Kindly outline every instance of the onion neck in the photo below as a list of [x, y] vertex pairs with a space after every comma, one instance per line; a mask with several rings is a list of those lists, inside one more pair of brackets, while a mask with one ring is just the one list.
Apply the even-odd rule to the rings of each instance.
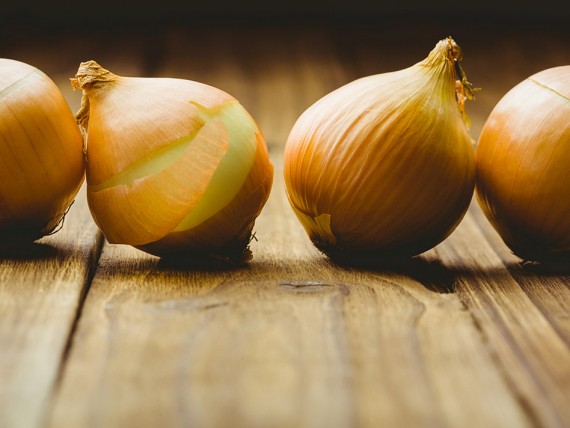
[[460, 64], [462, 57], [462, 50], [451, 37], [439, 41], [433, 50], [429, 53], [428, 57], [417, 65], [432, 71], [440, 78], [453, 85], [453, 92], [449, 91], [454, 94], [456, 103], [466, 125], [469, 126], [470, 121], [465, 112], [465, 104], [466, 100], [474, 100], [474, 92], [479, 89], [474, 87], [468, 80]]
[[90, 106], [88, 94], [93, 90], [97, 90], [112, 84], [118, 80], [119, 76], [116, 75], [100, 66], [97, 62], [91, 60], [81, 63], [75, 77], [70, 79], [73, 90], [82, 89], [83, 91], [81, 106], [75, 117], [83, 136], [84, 142], [87, 142], [87, 133], [89, 118]]
[[461, 49], [451, 37], [449, 37], [438, 42], [433, 50], [429, 54], [427, 58], [419, 63], [422, 65], [428, 67], [432, 67], [437, 66], [441, 63], [445, 61], [452, 65], [456, 61], [462, 61], [462, 56]]
[[70, 79], [73, 89], [82, 89], [86, 91], [93, 88], [99, 88], [114, 82], [118, 79], [118, 76], [103, 68], [96, 62], [91, 60], [80, 64], [79, 68], [74, 78]]

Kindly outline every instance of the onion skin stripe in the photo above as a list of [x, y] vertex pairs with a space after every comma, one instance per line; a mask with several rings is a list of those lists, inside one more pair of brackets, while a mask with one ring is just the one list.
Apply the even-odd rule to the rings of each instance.
[[35, 70], [19, 79], [0, 91], [0, 100], [2, 100], [9, 96], [12, 93], [16, 91], [20, 88], [28, 84], [32, 77], [39, 78], [43, 78], [44, 75], [39, 70]]
[[570, 101], [570, 98], [564, 95], [552, 88], [534, 79], [530, 78], [528, 80], [540, 86], [545, 89], [550, 91], [566, 100], [566, 101]]

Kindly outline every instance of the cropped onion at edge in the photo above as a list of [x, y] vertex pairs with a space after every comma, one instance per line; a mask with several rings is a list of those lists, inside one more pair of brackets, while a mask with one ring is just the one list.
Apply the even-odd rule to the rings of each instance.
[[10, 59], [0, 59], [0, 246], [28, 243], [57, 230], [81, 186], [84, 179], [85, 167], [81, 134], [68, 105], [56, 84], [45, 73], [30, 65]]
[[529, 261], [570, 260], [570, 66], [562, 66], [544, 70], [529, 77], [514, 87], [498, 102], [485, 123], [480, 135], [476, 152], [477, 177], [476, 182], [476, 195], [482, 210], [507, 245], [517, 256]]

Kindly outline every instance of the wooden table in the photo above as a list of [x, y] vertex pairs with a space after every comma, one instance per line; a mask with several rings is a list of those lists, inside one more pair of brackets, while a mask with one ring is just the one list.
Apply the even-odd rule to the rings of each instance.
[[523, 27], [508, 29], [487, 25], [439, 27], [414, 23], [414, 31], [404, 31], [402, 26], [351, 28], [322, 27], [182, 28], [40, 37], [16, 35], [0, 48], [0, 55], [31, 63], [53, 77], [75, 112], [81, 95], [72, 92], [67, 79], [73, 76], [80, 61], [93, 59], [117, 74], [189, 78], [218, 86], [238, 98], [258, 121], [267, 138], [276, 179], [268, 204], [256, 223], [252, 262], [244, 268], [217, 270], [176, 268], [131, 247], [107, 244], [91, 219], [82, 189], [59, 234], [40, 240], [27, 251], [0, 259], [0, 427], [328, 427], [570, 427], [570, 272], [548, 272], [522, 267], [491, 228], [474, 201], [460, 227], [437, 248], [392, 268], [351, 268], [334, 265], [313, 247], [286, 202], [282, 177], [282, 150], [289, 130], [300, 113], [323, 94], [357, 77], [404, 68], [424, 58], [438, 40], [451, 33], [464, 48], [464, 67], [471, 81], [482, 89], [476, 102], [468, 106], [475, 140], [491, 108], [507, 90], [531, 74], [545, 68], [570, 63], [570, 35], [566, 29]]

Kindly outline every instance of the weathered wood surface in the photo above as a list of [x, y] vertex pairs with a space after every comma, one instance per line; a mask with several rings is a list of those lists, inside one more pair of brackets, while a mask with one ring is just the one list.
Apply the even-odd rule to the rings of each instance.
[[92, 221], [84, 199], [80, 198], [68, 215], [62, 230], [56, 234], [17, 252], [3, 253], [0, 259], [0, 427], [19, 427], [38, 426], [57, 378], [63, 374], [77, 318], [80, 312], [86, 292], [85, 287], [94, 271], [103, 240]]
[[[390, 30], [289, 30], [227, 28], [212, 32], [206, 43], [195, 31], [175, 30], [141, 38], [81, 36], [65, 47], [64, 38], [6, 49], [0, 54], [32, 63], [54, 77], [74, 110], [79, 104], [79, 94], [69, 91], [66, 80], [81, 60], [94, 59], [119, 74], [185, 77], [215, 85], [236, 96], [257, 119], [266, 136], [275, 168], [275, 183], [270, 199], [255, 227], [257, 240], [252, 243], [253, 261], [245, 267], [220, 271], [172, 266], [132, 248], [104, 243], [91, 221], [82, 192], [60, 233], [39, 242], [34, 253], [0, 259], [0, 427], [340, 427], [361, 426], [570, 427], [570, 273], [523, 268], [488, 224], [475, 202], [459, 228], [443, 243], [423, 255], [392, 267], [356, 268], [336, 266], [314, 249], [287, 204], [282, 178], [282, 147], [292, 124], [306, 107], [330, 90], [357, 77], [401, 68], [421, 59], [442, 34], [434, 34], [434, 40]], [[528, 30], [512, 33], [470, 33], [464, 42], [454, 34], [466, 52], [464, 66], [472, 82], [484, 89], [470, 108], [474, 138], [494, 104], [514, 84], [542, 68], [570, 63], [569, 34]], [[62, 61], [49, 61], [57, 53]]]

